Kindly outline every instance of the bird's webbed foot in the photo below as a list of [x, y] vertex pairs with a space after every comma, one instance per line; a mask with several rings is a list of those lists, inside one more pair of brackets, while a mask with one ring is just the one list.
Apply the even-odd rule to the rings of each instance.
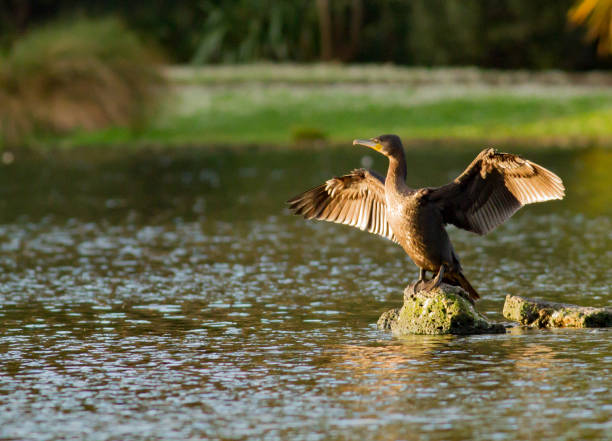
[[436, 277], [428, 281], [424, 281], [421, 290], [424, 290], [429, 291], [434, 289], [438, 287], [441, 283], [443, 279], [445, 271], [445, 265], [441, 265]]
[[413, 294], [415, 294], [426, 289], [425, 286], [428, 281], [427, 281], [426, 277], [426, 273], [424, 269], [420, 269], [419, 278], [416, 282], [409, 286]]
[[416, 294], [421, 291], [426, 290], [425, 286], [428, 281], [424, 280], [417, 280], [416, 282], [410, 285], [410, 288], [413, 294]]

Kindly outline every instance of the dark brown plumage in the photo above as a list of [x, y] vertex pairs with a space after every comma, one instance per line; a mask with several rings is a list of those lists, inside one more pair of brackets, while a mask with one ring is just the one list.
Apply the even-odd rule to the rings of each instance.
[[[473, 301], [480, 297], [466, 278], [444, 227], [448, 224], [482, 235], [499, 226], [524, 205], [564, 197], [564, 187], [561, 179], [549, 170], [516, 155], [501, 153], [489, 148], [482, 151], [458, 178], [444, 186], [411, 190], [406, 184], [406, 163], [401, 140], [395, 135], [383, 135], [369, 140], [355, 140], [353, 144], [370, 147], [390, 158], [386, 179], [371, 170], [357, 169], [346, 175], [334, 178], [289, 200], [290, 210], [309, 219], [317, 219], [346, 224], [380, 235], [401, 245], [420, 270], [420, 275], [414, 289], [430, 289], [444, 282], [460, 286], [467, 291]], [[426, 270], [437, 274], [433, 280], [426, 281]]]

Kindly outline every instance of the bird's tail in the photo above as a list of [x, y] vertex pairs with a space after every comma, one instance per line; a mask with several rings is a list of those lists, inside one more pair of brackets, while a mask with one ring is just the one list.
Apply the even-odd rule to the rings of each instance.
[[480, 298], [479, 293], [475, 290], [461, 271], [455, 271], [457, 272], [447, 273], [444, 276], [443, 281], [452, 285], [459, 286], [467, 292], [471, 299], [475, 301]]

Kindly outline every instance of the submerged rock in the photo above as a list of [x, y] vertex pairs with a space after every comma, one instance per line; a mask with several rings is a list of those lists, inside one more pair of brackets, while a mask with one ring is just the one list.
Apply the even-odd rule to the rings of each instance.
[[581, 328], [608, 327], [612, 326], [612, 309], [608, 308], [585, 307], [576, 305], [550, 302], [526, 298], [519, 296], [507, 295], [505, 301], [503, 312], [504, 317], [518, 322], [523, 325], [544, 328], [555, 328], [568, 327]]
[[421, 291], [414, 294], [411, 287], [407, 287], [404, 293], [404, 305], [400, 308], [396, 308], [382, 314], [377, 323], [379, 329], [392, 331], [395, 335], [416, 334], [466, 334], [499, 333], [505, 332], [505, 325], [490, 322], [475, 310], [465, 291], [458, 287], [442, 284], [437, 288], [430, 291]]

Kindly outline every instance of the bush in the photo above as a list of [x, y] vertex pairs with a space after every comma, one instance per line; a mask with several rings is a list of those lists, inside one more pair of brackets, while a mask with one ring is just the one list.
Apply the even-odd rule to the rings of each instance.
[[291, 139], [296, 143], [313, 143], [325, 141], [328, 138], [324, 131], [314, 127], [302, 126], [296, 126], [291, 129]]
[[167, 86], [156, 65], [157, 55], [143, 45], [135, 35], [114, 19], [89, 20], [83, 19], [70, 22], [58, 22], [32, 31], [16, 42], [7, 56], [0, 60], [0, 135], [7, 144], [18, 144], [36, 132], [64, 133], [76, 129], [92, 130], [112, 125], [137, 127], [152, 113]]

